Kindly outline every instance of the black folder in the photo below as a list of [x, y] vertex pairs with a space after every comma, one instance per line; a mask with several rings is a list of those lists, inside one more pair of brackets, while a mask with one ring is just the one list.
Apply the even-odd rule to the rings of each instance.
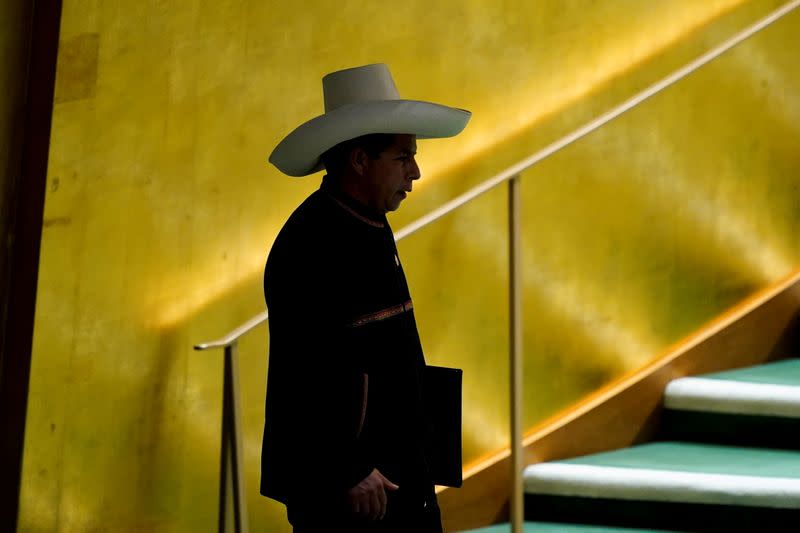
[[461, 434], [462, 416], [462, 369], [432, 366], [426, 366], [424, 384], [425, 409], [430, 429], [430, 468], [434, 484], [452, 487], [459, 487], [463, 484], [462, 471], [462, 438]]

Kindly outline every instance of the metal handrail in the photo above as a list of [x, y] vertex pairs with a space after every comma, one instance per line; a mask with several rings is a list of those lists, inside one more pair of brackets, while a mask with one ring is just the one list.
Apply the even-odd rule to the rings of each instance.
[[[521, 533], [523, 528], [522, 431], [522, 295], [520, 218], [521, 214], [520, 197], [521, 173], [543, 160], [598, 129], [706, 64], [800, 6], [800, 0], [793, 0], [701, 56], [603, 114], [523, 160], [413, 222], [394, 234], [398, 241], [429, 225], [505, 182], [509, 182], [509, 291], [510, 315], [509, 332], [511, 437], [510, 504], [510, 516], [513, 533]], [[248, 529], [246, 501], [240, 463], [242, 458], [241, 415], [238, 394], [238, 363], [236, 353], [239, 338], [268, 320], [268, 312], [264, 311], [241, 325], [219, 340], [195, 345], [196, 350], [225, 348], [225, 383], [223, 393], [223, 423], [221, 455], [219, 530], [240, 532]]]
[[262, 323], [268, 320], [268, 313], [266, 310], [261, 313], [253, 317], [220, 339], [206, 343], [201, 343], [194, 346], [194, 349], [200, 351], [217, 348], [223, 348], [230, 345], [250, 331]]
[[[793, 0], [691, 62], [643, 90], [624, 102], [528, 157], [485, 181], [472, 189], [449, 201], [396, 232], [394, 238], [398, 241], [414, 233], [534, 166], [541, 161], [589, 134], [700, 68], [800, 6], [800, 0]], [[233, 342], [252, 329], [268, 319], [267, 313], [263, 312], [249, 320], [218, 341], [194, 345], [197, 351], [225, 346], [221, 342]]]

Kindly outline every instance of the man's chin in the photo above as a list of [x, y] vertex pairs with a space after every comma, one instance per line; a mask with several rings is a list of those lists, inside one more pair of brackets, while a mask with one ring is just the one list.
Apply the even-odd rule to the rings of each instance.
[[403, 197], [395, 196], [391, 201], [387, 203], [387, 211], [396, 211], [400, 206], [400, 205], [405, 197]]

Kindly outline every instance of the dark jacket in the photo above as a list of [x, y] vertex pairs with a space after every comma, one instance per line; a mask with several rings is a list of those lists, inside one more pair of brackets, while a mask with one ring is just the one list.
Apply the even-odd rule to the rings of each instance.
[[376, 468], [408, 494], [433, 492], [425, 455], [428, 427], [422, 415], [421, 377], [425, 364], [405, 276], [398, 257], [393, 234], [384, 215], [376, 214], [333, 189], [326, 179], [321, 188], [310, 196], [289, 218], [272, 247], [265, 270], [264, 286], [269, 315], [270, 345], [262, 458], [261, 493], [291, 506], [293, 501], [333, 503]]

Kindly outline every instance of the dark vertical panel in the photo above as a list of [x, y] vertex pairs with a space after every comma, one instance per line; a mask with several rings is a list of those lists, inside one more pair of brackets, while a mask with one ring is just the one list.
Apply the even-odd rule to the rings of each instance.
[[27, 55], [27, 61], [20, 61], [19, 80], [23, 87], [22, 113], [16, 115], [15, 133], [12, 137], [11, 157], [5, 183], [4, 221], [2, 237], [6, 245], [5, 264], [0, 292], [2, 308], [0, 318], [0, 433], [0, 524], [4, 530], [14, 530], [17, 521], [28, 390], [40, 244], [51, 122], [61, 8], [61, 0], [18, 1], [25, 6], [25, 23], [20, 29], [22, 41], [26, 43], [20, 52]]

